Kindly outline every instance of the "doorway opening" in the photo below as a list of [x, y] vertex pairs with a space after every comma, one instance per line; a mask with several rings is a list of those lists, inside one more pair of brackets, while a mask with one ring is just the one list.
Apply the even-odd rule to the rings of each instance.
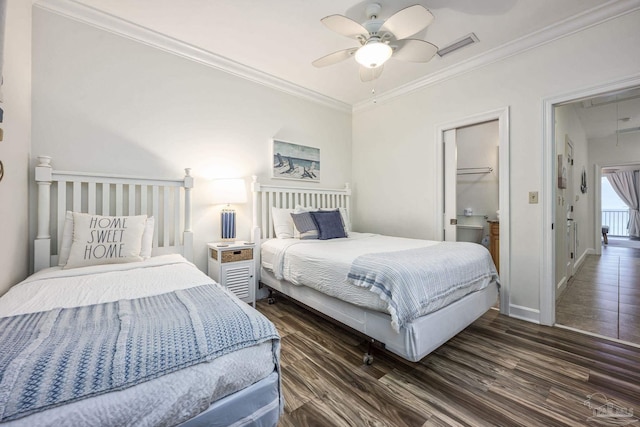
[[[494, 262], [500, 274], [500, 313], [510, 314], [509, 295], [510, 270], [509, 265], [510, 244], [509, 235], [509, 109], [505, 108], [464, 118], [438, 127], [437, 158], [441, 159], [441, 169], [436, 172], [437, 195], [434, 212], [435, 222], [441, 232], [439, 239], [457, 241], [460, 224], [464, 234], [475, 235], [470, 237], [494, 251]], [[463, 151], [458, 151], [457, 141], [459, 136]], [[479, 139], [485, 140], [486, 144], [477, 144]], [[456, 190], [459, 184], [461, 191]]]
[[[620, 225], [609, 215], [607, 182], [601, 179], [613, 165], [632, 160], [640, 155], [637, 149], [638, 136], [630, 138], [632, 132], [626, 129], [632, 125], [626, 117], [633, 115], [632, 110], [640, 113], [640, 79], [636, 78], [630, 86], [629, 81], [605, 86], [606, 90], [593, 90], [545, 101], [545, 170], [550, 172], [550, 179], [545, 179], [545, 188], [550, 194], [542, 200], [545, 205], [544, 237], [543, 274], [541, 285], [541, 323], [562, 326], [605, 337], [640, 344], [640, 315], [640, 249], [620, 248], [608, 242], [625, 233], [612, 227]], [[573, 173], [568, 176], [564, 187], [561, 179], [560, 154], [565, 161], [572, 156]], [[573, 189], [569, 188], [569, 178], [573, 179]]]

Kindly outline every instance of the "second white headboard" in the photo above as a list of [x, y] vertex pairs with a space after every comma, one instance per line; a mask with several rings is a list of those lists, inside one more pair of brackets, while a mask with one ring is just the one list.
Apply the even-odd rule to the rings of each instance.
[[252, 220], [253, 224], [252, 235], [254, 242], [259, 243], [263, 239], [275, 238], [275, 234], [271, 217], [271, 207], [293, 209], [298, 205], [317, 208], [345, 208], [350, 215], [350, 204], [351, 190], [348, 183], [341, 189], [326, 189], [311, 187], [302, 187], [263, 185], [258, 182], [257, 177], [252, 176], [253, 212]]

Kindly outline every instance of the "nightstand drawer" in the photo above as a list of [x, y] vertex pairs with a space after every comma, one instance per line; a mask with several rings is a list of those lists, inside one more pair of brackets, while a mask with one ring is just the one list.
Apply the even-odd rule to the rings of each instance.
[[[229, 250], [221, 251], [221, 262], [224, 263], [243, 261], [252, 260], [253, 258], [253, 248], [248, 248], [249, 249]], [[213, 249], [212, 252], [212, 256], [215, 260], [217, 255]]]

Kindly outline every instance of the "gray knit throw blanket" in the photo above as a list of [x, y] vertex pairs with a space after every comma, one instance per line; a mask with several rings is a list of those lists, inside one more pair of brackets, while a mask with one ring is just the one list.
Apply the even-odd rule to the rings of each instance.
[[77, 400], [128, 387], [201, 362], [209, 361], [225, 354], [269, 340], [273, 340], [274, 360], [277, 364], [279, 356], [279, 336], [273, 324], [261, 314], [244, 303], [232, 298], [216, 285], [204, 285], [151, 297], [13, 316], [0, 319], [0, 422], [14, 419]]

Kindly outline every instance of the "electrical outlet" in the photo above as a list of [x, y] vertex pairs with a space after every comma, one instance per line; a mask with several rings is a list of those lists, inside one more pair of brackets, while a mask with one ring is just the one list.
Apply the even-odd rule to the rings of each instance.
[[538, 202], [538, 192], [536, 191], [532, 191], [530, 192], [529, 193], [529, 204], [537, 204]]

